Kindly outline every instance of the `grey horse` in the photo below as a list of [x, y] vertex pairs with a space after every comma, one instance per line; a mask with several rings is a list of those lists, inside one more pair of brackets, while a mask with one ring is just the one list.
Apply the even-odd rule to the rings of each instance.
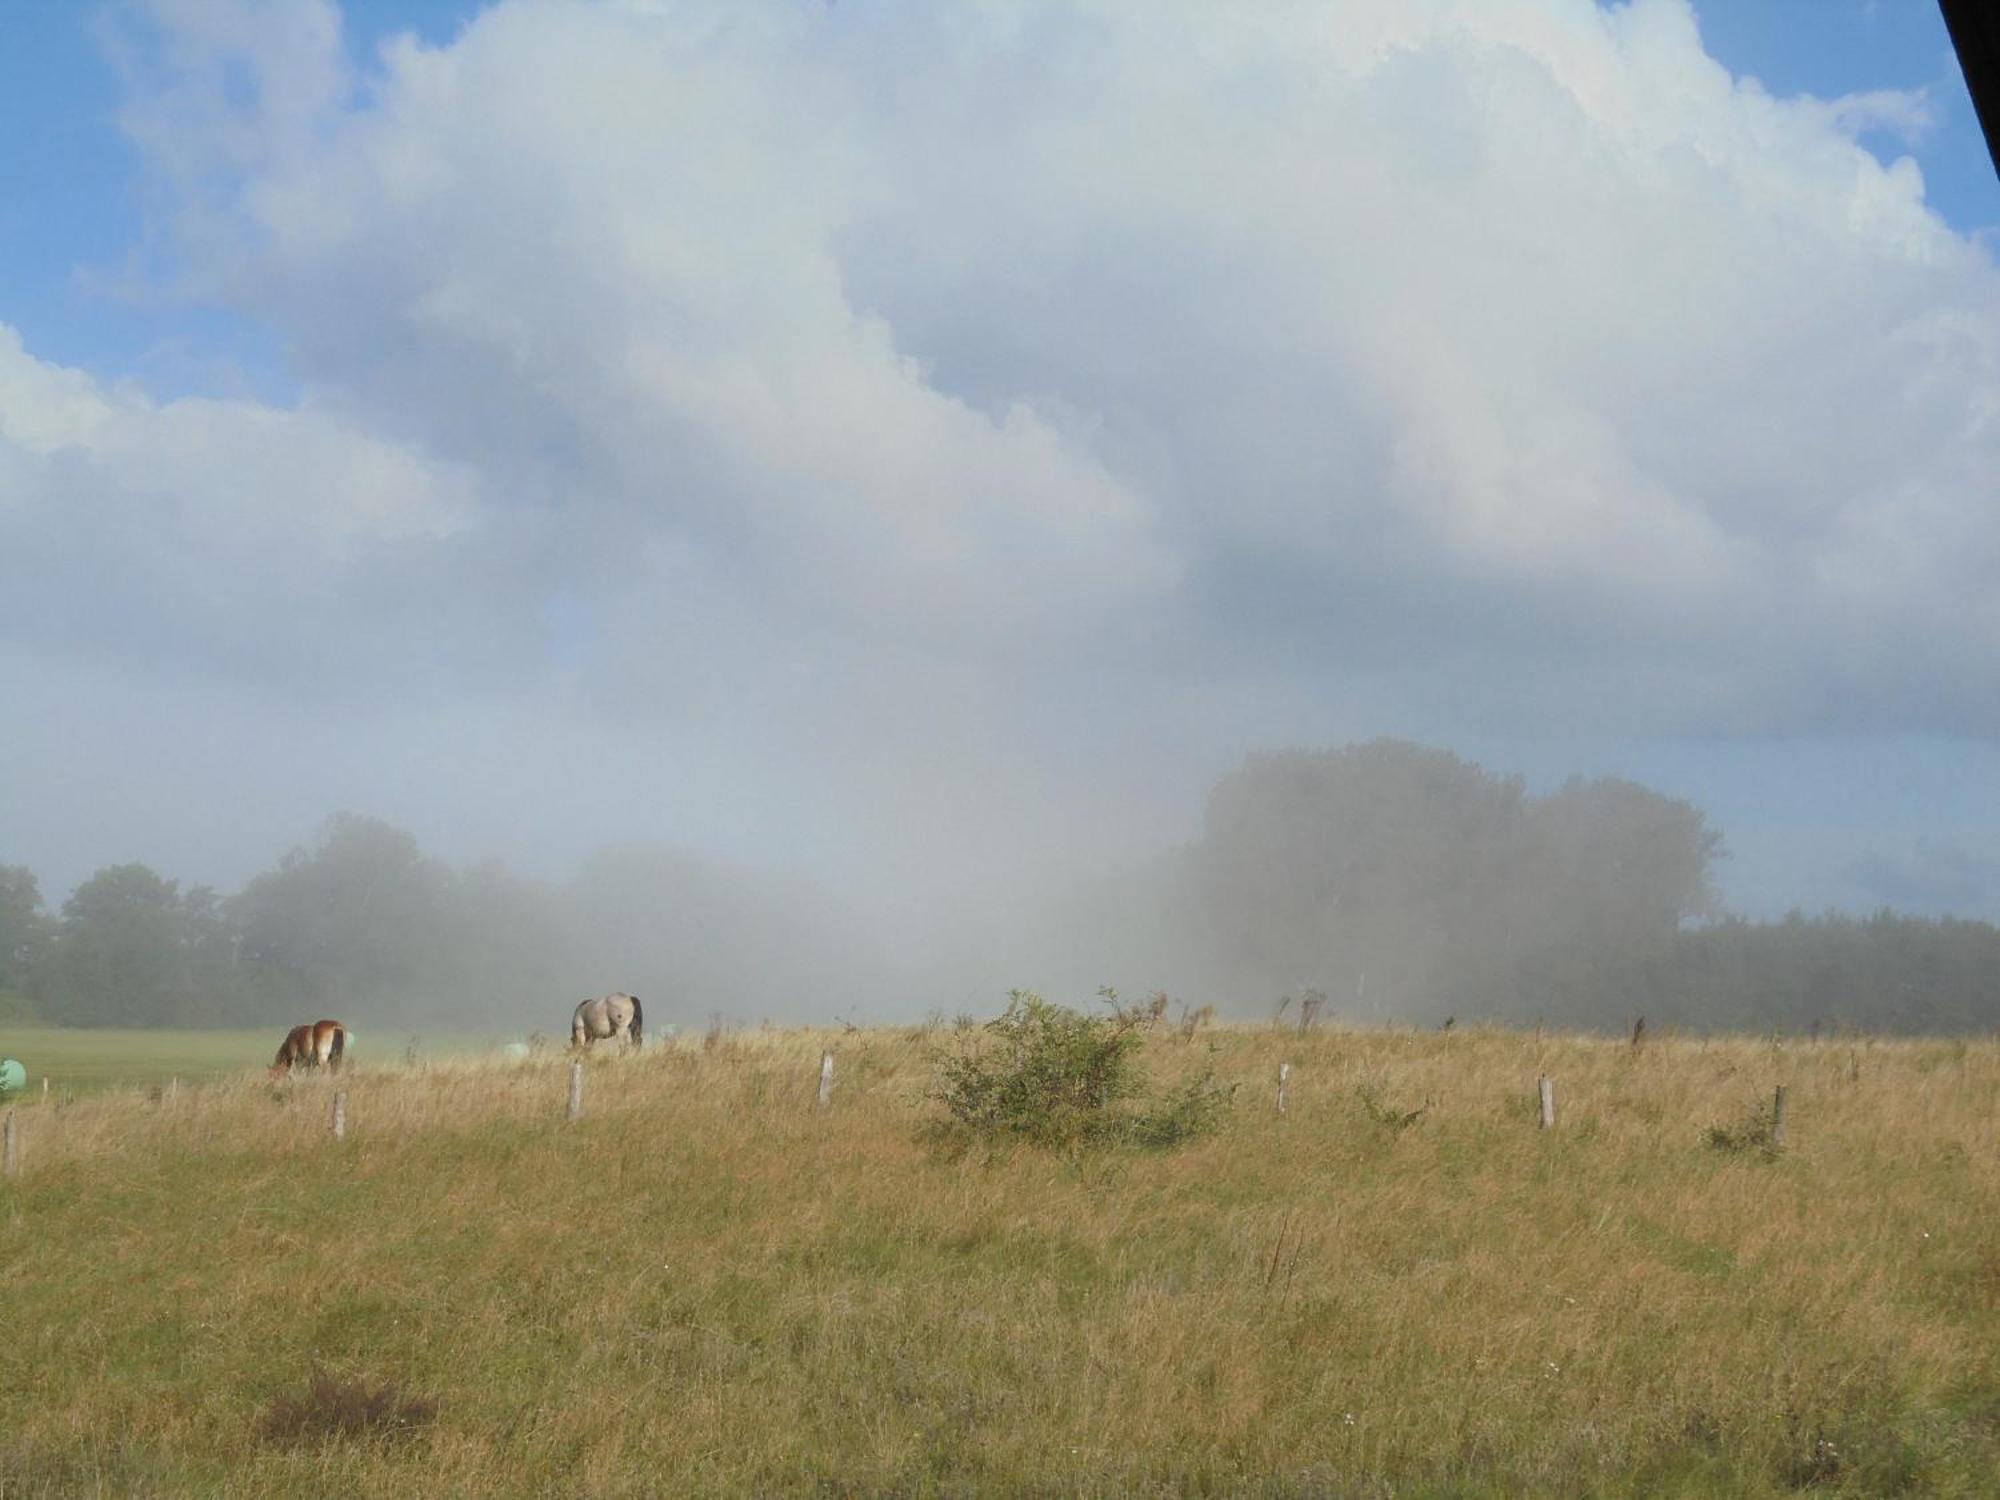
[[629, 994], [615, 993], [581, 1002], [574, 1011], [571, 1032], [573, 1047], [583, 1048], [598, 1040], [610, 1039], [630, 1042], [634, 1049], [642, 1045], [643, 1011], [638, 997]]

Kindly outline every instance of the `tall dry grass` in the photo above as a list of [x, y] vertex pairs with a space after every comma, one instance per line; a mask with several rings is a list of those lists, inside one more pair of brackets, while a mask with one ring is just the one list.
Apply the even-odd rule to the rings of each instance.
[[[350, 1069], [347, 1140], [328, 1138], [328, 1081], [230, 1083], [20, 1106], [24, 1174], [0, 1188], [0, 1494], [519, 1494], [1995, 1494], [2000, 1453], [2000, 1044], [1979, 1042], [1605, 1040], [1517, 1033], [1227, 1029], [1148, 1040], [1144, 1066], [1164, 1084], [1209, 1066], [1242, 1087], [1220, 1135], [1174, 1152], [942, 1154], [919, 1139], [937, 1032], [755, 1032], [589, 1060], [583, 1120], [565, 1124], [566, 1062]], [[1789, 1147], [1780, 1154], [1712, 1149], [1708, 1129], [1747, 1122], [1782, 1081], [1790, 1090]], [[1534, 1082], [1557, 1081], [1559, 1127], [1537, 1129]], [[833, 1108], [814, 1109], [819, 1053], [838, 1054]], [[1275, 1113], [1277, 1066], [1292, 1061], [1289, 1114]], [[373, 1410], [420, 1414], [371, 1427]]]

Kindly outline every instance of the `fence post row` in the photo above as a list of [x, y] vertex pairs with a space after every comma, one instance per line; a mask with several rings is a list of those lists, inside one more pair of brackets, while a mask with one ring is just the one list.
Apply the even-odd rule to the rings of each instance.
[[[14, 1111], [9, 1109], [4, 1118], [4, 1146], [0, 1146], [0, 1170], [9, 1177], [20, 1175], [19, 1125]], [[1787, 1144], [1788, 1086], [1780, 1083], [1775, 1088], [1769, 1139], [1773, 1148], [1782, 1148]], [[1539, 1125], [1543, 1129], [1553, 1129], [1557, 1121], [1553, 1080], [1546, 1074], [1538, 1076]], [[567, 1117], [572, 1122], [583, 1116], [583, 1061], [573, 1060], [570, 1069]], [[834, 1053], [828, 1049], [822, 1053], [817, 1094], [817, 1106], [823, 1110], [830, 1105], [834, 1075]], [[346, 1132], [347, 1095], [344, 1090], [333, 1094], [329, 1129], [334, 1140], [343, 1140]], [[1279, 1115], [1287, 1115], [1292, 1063], [1286, 1060], [1279, 1065], [1276, 1105]], [[170, 1082], [166, 1098], [179, 1086], [177, 1077]], [[49, 1080], [43, 1078], [43, 1093], [48, 1094]]]

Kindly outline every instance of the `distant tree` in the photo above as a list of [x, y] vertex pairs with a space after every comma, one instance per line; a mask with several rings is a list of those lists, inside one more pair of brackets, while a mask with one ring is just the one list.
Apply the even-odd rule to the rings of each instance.
[[402, 1011], [412, 1002], [429, 1003], [449, 992], [446, 957], [451, 927], [451, 871], [423, 854], [413, 836], [382, 821], [350, 813], [330, 817], [316, 846], [288, 852], [275, 871], [256, 876], [229, 905], [229, 916], [242, 939], [241, 959], [259, 990], [285, 1011]]
[[212, 887], [199, 884], [182, 894], [178, 939], [186, 974], [185, 998], [175, 1024], [190, 1026], [219, 1026], [243, 1024], [268, 1019], [272, 1013], [249, 987], [240, 964], [240, 939], [226, 904]]
[[1658, 1009], [1667, 1020], [1706, 1028], [1830, 1034], [1843, 1028], [1904, 1034], [1962, 1034], [2000, 1027], [2000, 930], [1985, 922], [1905, 916], [1885, 910], [1865, 918], [1835, 912], [1811, 919], [1795, 911], [1776, 924], [1731, 918], [1684, 932], [1679, 938]]
[[1482, 995], [1466, 995], [1471, 1004], [1483, 999], [1488, 1012], [1518, 1020], [1538, 1015], [1553, 1023], [1619, 1026], [1635, 1015], [1670, 1005], [1670, 996], [1655, 996], [1675, 961], [1677, 940], [1687, 924], [1718, 913], [1711, 872], [1722, 841], [1692, 804], [1667, 798], [1627, 780], [1573, 778], [1553, 795], [1527, 801], [1504, 905], [1505, 944]]
[[27, 867], [0, 865], [0, 987], [25, 991], [36, 961], [41, 957], [49, 937], [49, 919], [44, 909], [37, 879]]
[[101, 869], [77, 888], [64, 905], [50, 961], [48, 999], [53, 1016], [66, 1025], [165, 1026], [182, 1024], [194, 998], [193, 976], [185, 943], [184, 909], [178, 886], [142, 864], [130, 863]]
[[52, 934], [52, 922], [44, 909], [36, 876], [25, 867], [0, 865], [0, 1017], [10, 1013], [24, 1016], [32, 1014], [31, 1001]]
[[[440, 1010], [464, 1022], [490, 1025], [500, 1018], [544, 1025], [566, 1024], [567, 1008], [600, 981], [579, 977], [586, 969], [559, 893], [543, 884], [514, 876], [493, 861], [461, 869], [450, 879], [447, 926], [435, 967], [445, 991], [435, 998]], [[629, 982], [608, 975], [601, 982], [603, 989], [618, 988]]]
[[1698, 810], [1629, 782], [1572, 780], [1551, 797], [1530, 798], [1520, 777], [1494, 775], [1448, 752], [1390, 739], [1337, 749], [1260, 753], [1219, 783], [1211, 797], [1200, 841], [1189, 852], [1200, 922], [1209, 935], [1213, 970], [1262, 999], [1307, 983], [1326, 989], [1333, 1012], [1411, 1016], [1564, 1014], [1604, 1010], [1611, 981], [1645, 960], [1668, 961], [1681, 924], [1714, 910], [1708, 869], [1720, 846]]

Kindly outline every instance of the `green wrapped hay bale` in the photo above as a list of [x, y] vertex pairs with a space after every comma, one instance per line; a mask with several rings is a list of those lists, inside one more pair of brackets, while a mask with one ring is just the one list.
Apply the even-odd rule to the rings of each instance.
[[27, 1082], [27, 1072], [22, 1063], [12, 1058], [0, 1059], [0, 1096], [10, 1095], [24, 1090]]

